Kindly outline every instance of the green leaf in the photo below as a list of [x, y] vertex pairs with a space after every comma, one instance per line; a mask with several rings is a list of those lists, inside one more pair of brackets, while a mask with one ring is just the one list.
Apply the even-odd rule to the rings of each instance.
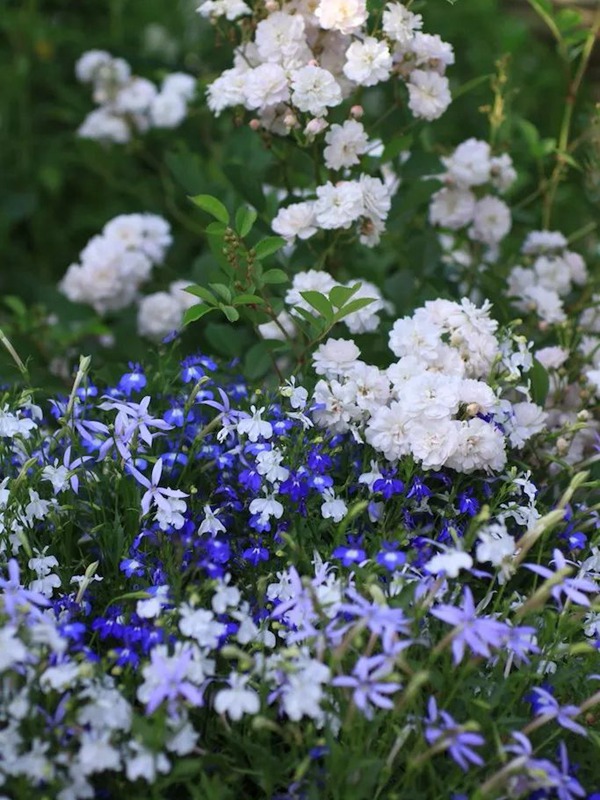
[[216, 306], [218, 302], [212, 293], [207, 289], [199, 285], [192, 285], [185, 288], [184, 291], [185, 291], [204, 300], [208, 304], [212, 306]]
[[352, 300], [341, 308], [334, 316], [334, 321], [338, 322], [347, 316], [366, 307], [375, 301], [375, 298], [361, 298]]
[[232, 294], [230, 289], [226, 285], [219, 283], [210, 283], [209, 286], [229, 305], [232, 301]]
[[259, 241], [254, 248], [255, 256], [258, 261], [262, 260], [276, 252], [282, 248], [286, 244], [286, 240], [284, 238], [277, 236], [271, 236]]
[[257, 218], [257, 213], [254, 208], [247, 206], [242, 206], [237, 210], [235, 218], [235, 228], [240, 237], [245, 237], [251, 230]]
[[350, 298], [359, 290], [361, 285], [359, 282], [350, 287], [344, 286], [334, 286], [329, 292], [329, 298], [331, 302], [336, 309], [339, 309], [347, 303]]
[[219, 308], [225, 315], [229, 322], [235, 322], [239, 320], [240, 316], [239, 312], [234, 307], [230, 305], [220, 304]]
[[312, 306], [327, 322], [331, 322], [334, 317], [334, 310], [332, 304], [326, 296], [319, 292], [310, 290], [308, 291], [300, 292], [302, 298]]
[[265, 342], [258, 342], [248, 350], [244, 359], [244, 375], [253, 380], [260, 378], [272, 367], [272, 361], [268, 347]]
[[27, 316], [27, 307], [19, 297], [10, 295], [3, 298], [3, 301], [6, 306], [12, 310], [14, 314], [18, 317], [23, 317], [23, 318]]
[[212, 222], [206, 227], [205, 232], [210, 235], [217, 236], [223, 236], [228, 227], [225, 223], [219, 222]]
[[395, 137], [385, 146], [382, 158], [381, 159], [383, 163], [390, 161], [397, 157], [401, 152], [409, 150], [413, 142], [413, 134], [407, 134]]
[[262, 276], [262, 281], [266, 284], [274, 284], [285, 283], [289, 282], [289, 278], [287, 274], [281, 269], [276, 268], [272, 268], [264, 272]]
[[533, 366], [529, 373], [531, 384], [531, 390], [532, 400], [539, 405], [544, 406], [550, 386], [548, 373], [544, 366], [535, 358], [533, 360]]
[[218, 221], [227, 225], [230, 219], [229, 214], [225, 206], [216, 198], [210, 195], [201, 195], [190, 196], [190, 198], [194, 204], [212, 216]]
[[241, 294], [234, 297], [232, 302], [234, 306], [241, 305], [264, 305], [264, 300], [260, 296], [253, 294]]
[[183, 321], [184, 326], [189, 324], [199, 319], [208, 313], [216, 309], [203, 304], [198, 304], [187, 309], [184, 314]]

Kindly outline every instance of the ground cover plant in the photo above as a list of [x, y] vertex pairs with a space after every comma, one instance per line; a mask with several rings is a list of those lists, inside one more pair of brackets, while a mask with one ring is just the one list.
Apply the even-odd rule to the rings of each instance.
[[[143, 63], [125, 32], [121, 4], [110, 5], [117, 37], [99, 38], [72, 60], [70, 90], [82, 97], [67, 122], [71, 144], [107, 176], [122, 165], [129, 180], [143, 161], [149, 195], [98, 205], [52, 272], [53, 292], [36, 298], [12, 286], [0, 332], [5, 368], [0, 404], [0, 797], [105, 798], [468, 798], [599, 798], [600, 490], [598, 416], [600, 361], [597, 214], [598, 122], [589, 75], [600, 20], [538, 0], [529, 3], [551, 39], [525, 43], [532, 58], [545, 51], [558, 103], [537, 117], [535, 92], [524, 90], [523, 23], [494, 17], [522, 72], [504, 54], [459, 48], [461, 26], [496, 7], [462, 0], [455, 5], [345, 2], [207, 0], [193, 13], [199, 29], [159, 30], [164, 64]], [[16, 36], [38, 11], [34, 4], [3, 23]], [[201, 136], [186, 138], [194, 119], [203, 121]], [[165, 9], [148, 6], [158, 24]], [[473, 75], [473, 60], [490, 70]], [[55, 20], [71, 19], [58, 4]], [[197, 60], [180, 57], [197, 46]]]

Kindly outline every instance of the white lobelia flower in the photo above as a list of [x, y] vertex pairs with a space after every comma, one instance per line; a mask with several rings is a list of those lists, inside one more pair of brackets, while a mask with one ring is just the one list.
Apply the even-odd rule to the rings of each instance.
[[251, 514], [258, 514], [264, 521], [268, 521], [272, 517], [279, 519], [282, 517], [284, 509], [283, 505], [277, 500], [274, 493], [267, 493], [264, 497], [256, 498], [250, 503], [249, 510]]
[[454, 549], [443, 553], [436, 554], [423, 566], [427, 571], [433, 574], [438, 574], [442, 572], [448, 577], [454, 578], [458, 576], [459, 572], [464, 569], [469, 570], [473, 565], [473, 559], [469, 554], [463, 551]]
[[262, 415], [265, 411], [264, 406], [257, 410], [255, 406], [251, 406], [251, 410], [252, 414], [238, 422], [236, 428], [239, 435], [247, 435], [250, 442], [257, 442], [259, 438], [270, 439], [273, 434], [273, 430], [271, 424], [267, 421], [262, 420]]
[[324, 519], [331, 519], [336, 523], [341, 521], [346, 515], [348, 509], [344, 501], [336, 496], [332, 488], [328, 488], [323, 492], [322, 497], [324, 501], [321, 506], [321, 514]]
[[236, 721], [241, 719], [244, 714], [257, 714], [260, 708], [260, 700], [256, 691], [247, 687], [250, 676], [232, 672], [229, 676], [228, 682], [230, 688], [220, 690], [215, 694], [214, 705], [215, 711], [220, 714], [226, 713], [231, 719]]

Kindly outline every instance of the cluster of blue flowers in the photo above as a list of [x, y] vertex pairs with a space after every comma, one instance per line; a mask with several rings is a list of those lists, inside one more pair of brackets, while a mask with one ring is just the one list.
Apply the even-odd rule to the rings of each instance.
[[[84, 363], [69, 397], [52, 398], [47, 413], [28, 395], [6, 399], [0, 417], [2, 559], [6, 576], [0, 580], [0, 671], [6, 679], [0, 701], [1, 778], [10, 797], [39, 788], [63, 800], [122, 791], [123, 783], [143, 781], [184, 792], [185, 778], [171, 779], [179, 757], [193, 757], [197, 774], [216, 774], [252, 792], [244, 771], [215, 766], [217, 755], [244, 724], [288, 730], [294, 741], [264, 797], [309, 797], [323, 782], [329, 759], [353, 748], [357, 714], [376, 729], [387, 714], [393, 721], [389, 747], [405, 767], [386, 776], [383, 791], [412, 791], [419, 774], [435, 763], [449, 796], [467, 785], [481, 785], [481, 797], [585, 797], [593, 785], [594, 659], [600, 644], [600, 614], [593, 608], [600, 572], [595, 511], [569, 498], [540, 500], [546, 489], [514, 466], [497, 475], [422, 470], [410, 456], [394, 464], [380, 460], [369, 444], [313, 426], [308, 392], [292, 383], [270, 396], [211, 359], [197, 355], [156, 380], [134, 363], [113, 387], [93, 384]], [[308, 759], [304, 775], [294, 779], [299, 759]], [[568, 753], [576, 748], [579, 770], [570, 765]], [[513, 704], [511, 714], [498, 714], [505, 703]], [[34, 722], [39, 728], [33, 740], [27, 732]]]

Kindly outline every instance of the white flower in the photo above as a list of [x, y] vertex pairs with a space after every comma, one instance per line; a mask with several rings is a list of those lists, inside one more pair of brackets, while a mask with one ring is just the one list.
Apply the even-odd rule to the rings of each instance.
[[240, 720], [244, 714], [257, 714], [260, 708], [260, 700], [256, 691], [247, 687], [250, 676], [232, 672], [228, 680], [230, 688], [218, 691], [214, 700], [214, 707], [217, 713], [221, 714], [225, 713], [233, 720]]
[[238, 105], [243, 105], [245, 97], [244, 90], [246, 85], [247, 75], [247, 71], [240, 69], [230, 69], [225, 71], [214, 81], [207, 88], [207, 103], [210, 110], [218, 117], [224, 109]]
[[403, 403], [393, 401], [389, 407], [383, 406], [374, 413], [368, 423], [365, 433], [367, 441], [377, 450], [383, 453], [386, 459], [393, 462], [410, 452], [410, 444], [408, 429], [411, 419]]
[[438, 470], [443, 466], [448, 463], [458, 447], [460, 423], [449, 420], [427, 420], [424, 425], [418, 422], [411, 422], [408, 430], [410, 449], [415, 458], [421, 462], [424, 469]]
[[314, 13], [318, 20], [321, 27], [327, 30], [332, 29], [339, 31], [344, 34], [352, 33], [361, 27], [366, 21], [368, 13], [366, 0], [321, 0]]
[[314, 207], [316, 222], [323, 229], [349, 228], [364, 212], [364, 200], [363, 189], [359, 183], [352, 181], [342, 181], [335, 185], [330, 182], [316, 188], [317, 198]]
[[462, 188], [468, 188], [482, 185], [490, 180], [491, 164], [491, 151], [489, 143], [471, 138], [459, 145], [450, 156], [441, 159], [447, 170], [447, 178]]
[[392, 39], [398, 43], [401, 47], [405, 47], [410, 43], [413, 38], [415, 31], [421, 28], [423, 23], [421, 15], [412, 13], [403, 4], [396, 2], [391, 2], [387, 4], [383, 13], [383, 31]]
[[192, 76], [188, 74], [180, 72], [168, 74], [163, 80], [161, 88], [161, 93], [172, 93], [177, 94], [182, 97], [185, 101], [189, 101], [193, 99], [196, 92], [196, 79]]
[[533, 270], [539, 285], [549, 290], [553, 290], [560, 296], [565, 296], [571, 291], [571, 277], [568, 265], [564, 259], [560, 257], [551, 255], [542, 255], [537, 257], [533, 265]]
[[476, 557], [479, 562], [490, 562], [495, 566], [499, 566], [506, 560], [511, 558], [514, 554], [516, 550], [516, 546], [514, 538], [508, 534], [505, 526], [500, 523], [493, 523], [478, 532], [479, 543], [476, 548]]
[[115, 98], [114, 104], [114, 108], [118, 113], [127, 114], [143, 114], [148, 110], [157, 94], [157, 87], [150, 81], [140, 77], [133, 77], [124, 87], [119, 90]]
[[443, 571], [447, 577], [456, 578], [462, 569], [470, 570], [473, 565], [473, 558], [467, 553], [460, 550], [448, 550], [447, 552], [438, 554], [432, 557], [424, 566], [427, 571], [433, 574], [438, 574]]
[[344, 501], [340, 498], [336, 497], [333, 489], [329, 488], [323, 492], [322, 497], [324, 501], [321, 506], [321, 514], [324, 519], [333, 519], [334, 522], [340, 522], [346, 515], [348, 509]]
[[289, 101], [289, 90], [286, 72], [279, 64], [265, 63], [245, 73], [244, 92], [245, 104], [248, 109], [260, 109]]
[[215, 516], [221, 511], [218, 508], [216, 512], [212, 511], [209, 505], [204, 505], [204, 518], [198, 529], [198, 533], [201, 534], [209, 533], [213, 536], [226, 531], [226, 529], [222, 522]]
[[324, 158], [327, 168], [338, 170], [344, 167], [352, 167], [360, 162], [359, 156], [366, 152], [369, 144], [368, 137], [362, 124], [355, 120], [347, 120], [343, 125], [333, 124], [325, 136], [326, 146], [324, 150]]
[[89, 113], [84, 120], [77, 131], [77, 135], [82, 138], [122, 144], [128, 142], [131, 138], [131, 129], [125, 120], [120, 116], [111, 112], [108, 108], [101, 107]]
[[417, 69], [412, 71], [407, 85], [409, 93], [409, 107], [414, 116], [428, 120], [434, 120], [440, 117], [452, 102], [447, 78], [436, 73]]
[[170, 763], [164, 754], [161, 751], [156, 753], [146, 748], [140, 743], [132, 740], [129, 744], [129, 752], [125, 760], [125, 770], [128, 781], [134, 782], [141, 777], [149, 783], [153, 783], [156, 781], [157, 773], [167, 774], [170, 769]]
[[410, 43], [410, 50], [418, 67], [434, 70], [441, 75], [444, 74], [446, 67], [454, 63], [454, 54], [452, 46], [448, 43], [444, 42], [438, 35], [424, 33], [416, 31]]
[[294, 203], [284, 208], [280, 208], [276, 216], [273, 220], [271, 226], [274, 232], [290, 241], [297, 237], [303, 240], [307, 239], [314, 235], [317, 231], [317, 227], [315, 223], [314, 204], [311, 200], [306, 202]]
[[268, 482], [273, 483], [285, 481], [289, 476], [289, 470], [281, 465], [283, 458], [283, 453], [275, 447], [272, 450], [260, 452], [257, 456], [256, 461], [256, 469], [259, 474], [265, 477]]
[[168, 92], [163, 90], [153, 100], [149, 109], [149, 113], [152, 124], [156, 127], [170, 129], [177, 127], [185, 118], [187, 113], [187, 104], [184, 98], [179, 94], [173, 91]]
[[215, 619], [212, 611], [205, 609], [196, 609], [186, 604], [182, 604], [179, 608], [180, 619], [179, 624], [179, 629], [184, 635], [194, 639], [201, 647], [213, 649], [217, 646], [220, 638], [226, 631], [226, 626]]
[[544, 430], [548, 414], [537, 404], [530, 402], [520, 402], [512, 405], [512, 416], [507, 421], [510, 442], [513, 447], [522, 448], [530, 437]]
[[355, 41], [351, 44], [346, 53], [346, 63], [343, 70], [347, 78], [362, 86], [371, 86], [388, 79], [391, 73], [392, 57], [387, 44], [372, 37], [367, 37], [362, 41]]
[[141, 299], [138, 308], [137, 324], [140, 335], [156, 340], [160, 340], [170, 333], [180, 328], [182, 323], [182, 308], [177, 299], [172, 294], [163, 291], [148, 295]]
[[267, 421], [262, 420], [262, 413], [265, 412], [265, 408], [256, 409], [255, 405], [250, 407], [252, 414], [238, 422], [236, 427], [239, 435], [247, 435], [249, 441], [256, 442], [261, 437], [265, 439], [271, 439], [273, 432], [271, 424]]
[[219, 579], [213, 596], [211, 602], [212, 607], [215, 613], [220, 614], [224, 614], [229, 607], [235, 607], [239, 604], [241, 596], [237, 587], [228, 585], [231, 579], [231, 575], [227, 574], [224, 579]]
[[469, 473], [480, 469], [488, 472], [501, 470], [506, 462], [505, 441], [501, 432], [492, 424], [486, 422], [480, 418], [474, 418], [467, 421], [461, 422], [458, 431], [458, 444], [456, 449], [446, 465], [462, 472]]
[[339, 105], [342, 101], [342, 93], [339, 85], [329, 71], [317, 66], [308, 65], [292, 71], [292, 91], [291, 102], [301, 111], [307, 112], [316, 117], [325, 116], [328, 108]]
[[567, 247], [568, 242], [562, 233], [554, 231], [545, 231], [532, 231], [527, 236], [521, 250], [525, 254], [537, 254], [553, 250], [561, 250]]
[[507, 235], [511, 228], [512, 222], [510, 210], [504, 201], [492, 196], [486, 196], [476, 202], [473, 217], [473, 223], [468, 235], [473, 239], [489, 245], [496, 245]]
[[249, 510], [251, 514], [258, 514], [265, 521], [269, 520], [272, 516], [279, 520], [282, 517], [284, 509], [283, 505], [276, 499], [274, 494], [272, 493], [260, 498], [256, 498], [250, 503]]
[[471, 223], [475, 212], [476, 199], [472, 192], [465, 189], [445, 187], [432, 195], [429, 211], [429, 219], [431, 224], [457, 230]]
[[252, 14], [252, 9], [242, 0], [205, 0], [196, 10], [201, 16], [215, 18], [223, 16], [230, 21], [234, 21], [241, 16]]
[[328, 377], [335, 377], [347, 374], [358, 359], [360, 355], [360, 350], [352, 340], [338, 339], [329, 338], [326, 342], [320, 345], [315, 351], [312, 358], [315, 371], [317, 375], [325, 375]]
[[313, 57], [307, 45], [305, 34], [305, 20], [301, 14], [289, 14], [282, 11], [275, 11], [257, 24], [255, 35], [255, 42], [259, 56], [264, 61], [282, 64], [288, 68], [301, 66]]

